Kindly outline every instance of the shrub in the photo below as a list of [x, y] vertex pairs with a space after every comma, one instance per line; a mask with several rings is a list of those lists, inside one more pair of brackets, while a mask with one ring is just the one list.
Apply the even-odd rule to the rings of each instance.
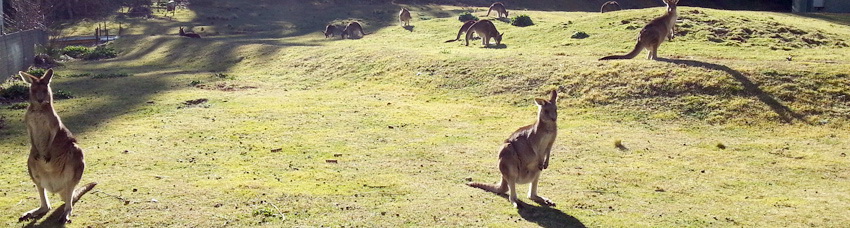
[[4, 83], [0, 88], [0, 98], [3, 98], [11, 100], [24, 100], [28, 99], [29, 91], [29, 86], [25, 82], [19, 81], [13, 81], [15, 82]]
[[112, 78], [127, 77], [131, 75], [127, 73], [100, 73], [102, 74], [98, 74], [91, 77], [94, 79], [105, 79]]
[[469, 12], [464, 12], [460, 14], [458, 18], [461, 22], [465, 22], [471, 20], [479, 20], [479, 18], [478, 17], [473, 15]]
[[73, 58], [80, 58], [84, 57], [85, 54], [89, 52], [89, 48], [82, 46], [67, 46], [60, 51], [61, 54], [67, 55]]
[[583, 39], [589, 37], [589, 35], [587, 33], [579, 31], [580, 32], [575, 32], [571, 37], [571, 38], [576, 39]]
[[110, 46], [106, 45], [101, 45], [103, 46], [98, 46], [93, 49], [81, 46], [69, 46], [62, 49], [62, 54], [64, 54], [74, 58], [81, 58], [87, 60], [96, 60], [103, 59], [112, 58], [116, 57], [118, 53], [115, 49]]
[[511, 19], [511, 23], [512, 25], [522, 27], [534, 25], [534, 24], [531, 18], [527, 15], [523, 14], [524, 15], [519, 15], [514, 17]]
[[43, 76], [46, 71], [45, 69], [35, 68], [33, 68], [29, 70], [28, 69], [27, 73], [37, 77], [39, 77]]
[[102, 45], [104, 46], [98, 46], [93, 50], [87, 53], [84, 57], [84, 59], [89, 60], [94, 60], [112, 58], [116, 57], [118, 53], [115, 49], [110, 46]]
[[58, 90], [53, 93], [53, 98], [56, 99], [70, 99], [75, 97], [70, 93], [70, 92], [62, 90]]

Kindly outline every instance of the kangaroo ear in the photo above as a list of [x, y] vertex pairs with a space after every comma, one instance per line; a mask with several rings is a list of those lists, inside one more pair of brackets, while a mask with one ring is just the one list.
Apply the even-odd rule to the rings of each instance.
[[551, 91], [551, 96], [549, 102], [552, 103], [556, 103], [558, 97], [557, 94], [557, 89], [555, 89]]
[[541, 106], [545, 105], [548, 101], [544, 99], [539, 98], [535, 98], [535, 103], [539, 106]]
[[44, 81], [49, 84], [53, 76], [54, 76], [54, 72], [51, 67], [51, 69], [48, 69], [40, 79], [40, 80]]
[[30, 84], [34, 83], [32, 82], [39, 79], [28, 73], [21, 71], [19, 71], [19, 75], [21, 78], [21, 79]]

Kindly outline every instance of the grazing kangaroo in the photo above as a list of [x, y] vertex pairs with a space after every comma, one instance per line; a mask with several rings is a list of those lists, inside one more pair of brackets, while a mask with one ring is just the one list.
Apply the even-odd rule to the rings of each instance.
[[487, 20], [480, 20], [470, 25], [466, 32], [466, 46], [469, 46], [469, 41], [472, 37], [473, 32], [478, 34], [482, 39], [483, 45], [485, 46], [489, 45], [490, 38], [494, 38], [496, 42], [496, 45], [500, 45], [502, 38], [504, 33], [499, 33], [495, 26], [491, 21]]
[[470, 26], [472, 26], [478, 20], [469, 20], [465, 22], [464, 22], [457, 34], [457, 35], [456, 39], [444, 41], [447, 43], [450, 42], [458, 41], [460, 38], [461, 34], [462, 34], [468, 30]]
[[648, 59], [656, 60], [658, 47], [665, 41], [665, 38], [672, 40], [674, 35], [673, 29], [678, 16], [676, 9], [676, 5], [679, 0], [663, 0], [667, 7], [667, 11], [663, 16], [655, 18], [650, 22], [641, 30], [636, 44], [634, 48], [630, 53], [623, 55], [617, 55], [607, 56], [598, 60], [625, 59], [631, 59], [638, 55], [643, 49], [649, 50]]
[[543, 169], [547, 169], [549, 165], [551, 150], [557, 134], [557, 93], [554, 89], [549, 100], [538, 98], [534, 99], [538, 109], [538, 118], [534, 124], [522, 127], [515, 131], [504, 143], [500, 149], [498, 166], [502, 177], [499, 185], [494, 185], [471, 182], [466, 185], [499, 194], [503, 194], [509, 191], [509, 200], [514, 207], [519, 207], [516, 192], [516, 185], [530, 183], [528, 195], [529, 199], [548, 206], [556, 206], [551, 200], [537, 195], [538, 180]]
[[335, 26], [331, 24], [327, 25], [323, 33], [324, 34], [326, 38], [333, 37], [334, 37], [336, 32], [337, 32], [338, 28]]
[[85, 167], [83, 150], [77, 145], [76, 140], [71, 133], [63, 124], [53, 107], [52, 91], [49, 84], [53, 74], [53, 69], [48, 69], [41, 78], [22, 72], [18, 72], [21, 77], [30, 84], [29, 95], [29, 106], [25, 115], [25, 121], [31, 144], [31, 148], [27, 163], [30, 177], [35, 184], [40, 200], [40, 207], [26, 212], [18, 221], [22, 221], [40, 218], [51, 209], [50, 203], [47, 198], [47, 191], [59, 194], [65, 203], [62, 219], [69, 224], [73, 205], [81, 196], [91, 190], [97, 183], [90, 183], [75, 190], [80, 181]]
[[194, 33], [185, 33], [183, 27], [179, 27], [179, 35], [182, 36], [193, 38], [200, 38], [202, 37], [198, 34]]
[[508, 17], [508, 12], [505, 7], [503, 3], [499, 2], [496, 2], [492, 4], [488, 10], [487, 16], [489, 16], [490, 12], [495, 10], [497, 14], [497, 17], [501, 18], [503, 14], [505, 16], [503, 17]]
[[362, 36], [367, 35], [367, 33], [363, 32], [362, 26], [357, 22], [350, 22], [341, 33], [342, 39], [343, 37], [344, 40], [346, 35], [350, 37], [354, 36], [355, 32], [359, 32]]
[[602, 5], [600, 9], [600, 13], [610, 12], [613, 11], [617, 11], [622, 9], [618, 2], [614, 1], [607, 1]]
[[399, 20], [401, 25], [404, 26], [409, 26], [410, 24], [411, 17], [410, 13], [406, 8], [402, 8], [400, 12], [399, 13]]

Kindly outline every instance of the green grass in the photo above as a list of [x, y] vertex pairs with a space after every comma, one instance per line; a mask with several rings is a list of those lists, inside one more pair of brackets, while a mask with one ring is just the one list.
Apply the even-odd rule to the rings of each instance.
[[[848, 48], [828, 45], [770, 49], [781, 44], [759, 36], [737, 46], [729, 38], [720, 43], [707, 40], [705, 20], [720, 20], [736, 32], [745, 18], [757, 28], [778, 23], [789, 28], [824, 33], [823, 40], [834, 41], [850, 36], [847, 24], [787, 14], [680, 7], [690, 33], [663, 44], [658, 55], [675, 61], [632, 60], [600, 62], [595, 59], [614, 53], [626, 53], [633, 45], [637, 30], [628, 28], [663, 12], [661, 8], [597, 13], [512, 10], [512, 14], [533, 16], [534, 26], [517, 27], [495, 20], [496, 25], [505, 35], [504, 46], [485, 48], [476, 40], [468, 46], [443, 41], [454, 37], [460, 24], [456, 16], [467, 9], [434, 5], [405, 5], [413, 12], [412, 32], [397, 25], [397, 5], [340, 6], [322, 2], [283, 5], [261, 0], [252, 5], [237, 1], [194, 1], [189, 10], [179, 10], [175, 19], [125, 19], [127, 34], [113, 44], [121, 53], [114, 59], [66, 63], [51, 87], [71, 93], [75, 98], [57, 101], [55, 109], [86, 151], [87, 169], [82, 181], [100, 184], [76, 205], [72, 226], [208, 227], [377, 226], [539, 226], [558, 227], [581, 224], [590, 227], [818, 226], [835, 227], [850, 222], [841, 212], [850, 211], [848, 139]], [[550, 168], [542, 174], [539, 192], [559, 205], [553, 208], [513, 209], [505, 198], [465, 186], [467, 179], [485, 182], [498, 181], [496, 148], [513, 130], [532, 121], [536, 114], [531, 98], [560, 87], [560, 129]], [[2, 224], [18, 227], [17, 216], [39, 204], [25, 168], [28, 145], [22, 110], [0, 108], [0, 139], [0, 182], [6, 183], [0, 203]], [[326, 39], [319, 32], [326, 23], [361, 20], [368, 35], [360, 39]], [[189, 26], [205, 38], [191, 39], [176, 36], [178, 26]], [[583, 40], [568, 38], [578, 30], [591, 35]], [[483, 19], [487, 9], [479, 7], [473, 13]], [[62, 204], [57, 196], [50, 196], [55, 207]], [[521, 184], [519, 194], [525, 196], [527, 187]], [[99, 75], [128, 75], [95, 79]]]

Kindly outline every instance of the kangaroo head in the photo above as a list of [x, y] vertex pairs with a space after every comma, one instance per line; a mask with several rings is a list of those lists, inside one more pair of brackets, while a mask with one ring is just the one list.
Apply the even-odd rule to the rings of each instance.
[[496, 42], [497, 45], [500, 45], [500, 43], [504, 34], [505, 33], [502, 33], [496, 36], [494, 36], [494, 38]]
[[667, 11], [670, 12], [675, 12], [677, 7], [677, 4], [679, 0], [663, 0], [664, 2], [667, 6]]
[[19, 76], [25, 81], [30, 84], [29, 97], [29, 101], [32, 105], [47, 104], [52, 103], [52, 92], [49, 84], [51, 80], [53, 75], [53, 69], [48, 69], [42, 77], [37, 77], [33, 75], [29, 74], [25, 72], [19, 71]]
[[538, 107], [538, 117], [540, 121], [553, 122], [557, 121], [557, 90], [552, 90], [550, 95], [550, 99], [535, 98], [535, 102]]
[[505, 17], [509, 17], [509, 13], [506, 9], [505, 12]]
[[182, 26], [180, 27], [179, 28], [179, 34], [181, 34], [181, 35], [185, 33]]

